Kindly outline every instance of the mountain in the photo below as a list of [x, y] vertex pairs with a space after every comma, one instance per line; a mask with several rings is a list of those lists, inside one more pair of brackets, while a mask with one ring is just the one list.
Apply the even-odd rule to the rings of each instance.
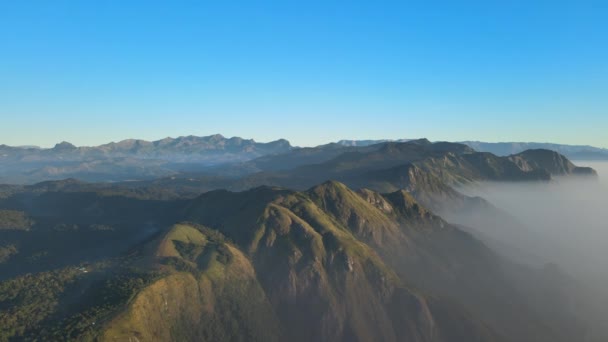
[[131, 155], [175, 161], [212, 161], [248, 159], [266, 154], [284, 152], [292, 148], [287, 140], [282, 139], [266, 143], [258, 143], [251, 139], [245, 139], [238, 137], [226, 138], [219, 134], [204, 137], [190, 136], [174, 138], [167, 138], [151, 142], [143, 140], [124, 140], [117, 143], [111, 143], [98, 146], [92, 149], [108, 154]]
[[492, 206], [482, 199], [464, 196], [456, 190], [457, 186], [482, 181], [506, 181], [510, 182], [533, 181], [549, 181], [557, 176], [597, 176], [593, 169], [577, 167], [562, 155], [548, 150], [533, 151], [506, 157], [501, 157], [485, 152], [478, 152], [463, 144], [444, 142], [432, 143], [425, 138], [402, 143], [389, 142], [361, 147], [344, 146], [337, 144], [322, 145], [314, 148], [297, 148], [284, 153], [263, 156], [243, 163], [234, 163], [207, 169], [204, 173], [196, 172], [178, 174], [150, 181], [117, 183], [118, 187], [127, 192], [162, 192], [176, 196], [194, 197], [202, 192], [217, 189], [244, 190], [264, 185], [272, 185], [301, 190], [328, 180], [337, 180], [355, 188], [368, 188], [376, 191], [387, 192], [405, 189], [424, 205], [441, 214], [468, 213], [475, 208], [486, 211]]
[[[91, 147], [78, 147], [66, 142], [62, 142], [49, 149], [18, 147], [0, 145], [0, 183], [23, 184], [30, 184], [42, 181], [74, 178], [91, 182], [112, 182], [150, 180], [165, 177], [195, 178], [201, 174], [208, 176], [228, 178], [238, 178], [257, 173], [280, 172], [303, 166], [326, 163], [346, 153], [368, 153], [389, 145], [394, 146], [405, 143], [426, 141], [430, 145], [438, 148], [442, 145], [455, 144], [440, 142], [432, 144], [426, 139], [411, 140], [403, 139], [394, 141], [384, 140], [345, 140], [315, 147], [298, 148], [291, 146], [289, 142], [283, 139], [267, 143], [258, 143], [250, 139], [226, 138], [219, 134], [205, 137], [190, 136], [149, 141], [132, 139]], [[573, 155], [581, 159], [584, 153], [595, 153], [599, 155], [607, 151], [584, 146], [546, 145], [566, 157]], [[472, 151], [487, 152], [488, 148], [501, 157], [506, 150], [522, 152], [524, 147], [532, 147], [530, 144], [516, 144], [510, 149], [491, 149], [488, 144], [468, 142], [459, 146], [473, 146]], [[465, 151], [452, 151], [461, 154]]]
[[474, 141], [465, 141], [460, 143], [462, 143], [467, 145], [480, 152], [489, 152], [501, 156], [506, 156], [519, 153], [531, 149], [541, 149], [552, 150], [561, 154], [572, 160], [608, 160], [608, 149], [595, 147], [586, 145], [570, 145], [547, 143], [512, 142], [493, 143]]
[[527, 150], [518, 154], [512, 155], [507, 158], [512, 161], [521, 169], [527, 172], [532, 170], [543, 169], [547, 171], [552, 175], [586, 175], [592, 176], [597, 174], [592, 168], [586, 167], [577, 167], [564, 156], [554, 151], [539, 149], [535, 149], [533, 150]]
[[[538, 150], [507, 157], [501, 157], [485, 152], [478, 152], [463, 144], [443, 142], [432, 143], [424, 138], [403, 143], [390, 142], [342, 151], [337, 156], [318, 163], [302, 165], [296, 164], [291, 168], [287, 168], [289, 154], [266, 156], [264, 165], [272, 165], [272, 160], [282, 160], [285, 168], [277, 170], [273, 168], [245, 176], [225, 184], [228, 189], [241, 190], [265, 184], [297, 189], [304, 189], [330, 179], [341, 181], [354, 188], [368, 188], [383, 192], [405, 189], [411, 193], [426, 206], [436, 211], [442, 211], [445, 206], [455, 206], [460, 210], [479, 201], [467, 198], [454, 190], [452, 186], [479, 181], [548, 181], [558, 175], [595, 175], [595, 170], [575, 167], [567, 158], [548, 150]], [[317, 155], [321, 155], [321, 149], [317, 149]], [[251, 164], [257, 163], [254, 159]]]
[[[595, 170], [578, 167], [556, 151], [537, 149], [506, 156], [477, 151], [464, 144], [419, 139], [406, 142], [385, 142], [364, 146], [327, 145], [283, 151], [196, 172], [180, 172], [158, 179], [110, 183], [91, 183], [76, 179], [0, 186], [0, 340], [28, 340], [299, 341], [418, 341], [422, 342], [497, 341], [606, 341], [597, 313], [587, 309], [590, 302], [602, 303], [605, 298], [554, 267], [524, 260], [520, 265], [502, 256], [513, 247], [494, 243], [495, 231], [516, 236], [518, 227], [508, 216], [482, 198], [463, 195], [458, 186], [488, 181], [515, 182], [550, 182], [556, 177], [583, 177], [593, 180]], [[84, 153], [82, 148], [64, 142], [46, 151], [59, 159]], [[104, 149], [147, 154], [151, 146], [130, 140]], [[110, 169], [116, 160], [149, 173], [148, 164], [129, 164], [128, 160], [158, 161], [117, 156], [103, 161]], [[185, 152], [196, 138], [163, 142]], [[472, 227], [450, 223], [457, 214], [474, 218]], [[209, 139], [216, 150], [223, 138], [216, 136]]]
[[149, 141], [132, 139], [91, 147], [78, 147], [68, 142], [62, 142], [49, 149], [12, 147], [0, 144], [0, 183], [33, 183], [52, 179], [75, 178], [87, 181], [119, 181], [149, 179], [176, 174], [185, 171], [200, 170], [210, 166], [229, 162], [244, 161], [265, 155], [290, 151], [292, 147], [289, 142], [283, 139], [267, 143], [258, 143], [251, 139], [243, 139], [238, 137], [226, 138], [218, 134], [204, 137], [190, 136]]
[[295, 148], [289, 151], [281, 153], [265, 155], [245, 162], [235, 163], [231, 163], [206, 170], [212, 173], [217, 173], [234, 177], [241, 177], [258, 172], [269, 171], [278, 171], [291, 169], [300, 166], [314, 164], [318, 164], [332, 159], [346, 152], [365, 151], [372, 151], [381, 147], [381, 144], [370, 145], [366, 146], [349, 146], [338, 143], [331, 143], [314, 147]]
[[[0, 335], [3, 339], [84, 340], [241, 341], [401, 341], [578, 341], [587, 328], [574, 316], [578, 295], [561, 291], [570, 283], [537, 270], [513, 265], [499, 257], [471, 235], [443, 220], [402, 190], [382, 194], [368, 189], [352, 190], [343, 183], [329, 181], [301, 191], [265, 186], [241, 192], [211, 191], [189, 200], [148, 200], [84, 191], [56, 192], [48, 183], [43, 190], [17, 192], [0, 201], [0, 207], [13, 217], [17, 211], [29, 229], [1, 233], [4, 261], [0, 263]], [[531, 289], [523, 279], [535, 279]], [[545, 289], [540, 296], [536, 288]]]
[[337, 144], [345, 146], [355, 146], [360, 147], [378, 144], [386, 142], [406, 142], [415, 139], [400, 139], [394, 140], [388, 139], [385, 139], [381, 140], [341, 140], [335, 143]]
[[[608, 160], [608, 149], [595, 147], [587, 145], [572, 145], [549, 143], [523, 142], [503, 142], [493, 143], [477, 141], [462, 141], [461, 143], [466, 145], [480, 152], [488, 152], [500, 156], [506, 156], [519, 153], [531, 149], [545, 149], [555, 151], [563, 155], [572, 160]], [[346, 146], [367, 146], [391, 141], [398, 142], [406, 142], [411, 139], [403, 139], [393, 140], [385, 139], [383, 140], [341, 140], [336, 143]]]

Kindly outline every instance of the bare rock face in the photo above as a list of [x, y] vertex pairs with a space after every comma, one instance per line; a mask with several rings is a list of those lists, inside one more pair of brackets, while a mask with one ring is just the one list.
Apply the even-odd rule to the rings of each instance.
[[358, 191], [358, 194], [375, 207], [379, 209], [383, 212], [387, 214], [391, 214], [394, 210], [392, 206], [389, 201], [388, 201], [382, 196], [378, 193], [368, 189], [362, 189]]

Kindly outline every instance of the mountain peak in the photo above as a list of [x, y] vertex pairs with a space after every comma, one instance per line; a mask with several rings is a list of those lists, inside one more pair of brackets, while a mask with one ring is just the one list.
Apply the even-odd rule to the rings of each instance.
[[582, 175], [597, 176], [597, 172], [591, 168], [585, 167], [578, 167], [563, 155], [555, 151], [546, 149], [530, 149], [507, 157], [518, 166], [522, 170], [526, 171], [534, 169], [543, 169], [552, 175], [566, 175], [571, 174]]
[[325, 195], [329, 193], [336, 194], [346, 191], [350, 190], [346, 185], [338, 181], [332, 180], [328, 180], [324, 182], [309, 189], [309, 193], [313, 193], [319, 195]]
[[344, 183], [334, 180], [328, 180], [317, 186], [318, 187], [336, 188], [340, 188], [343, 189], [347, 187]]
[[384, 195], [392, 204], [396, 212], [400, 214], [403, 218], [408, 219], [434, 219], [439, 222], [443, 221], [439, 217], [435, 217], [432, 213], [418, 203], [412, 195], [412, 194], [404, 190], [400, 190]]
[[62, 142], [56, 144], [53, 148], [55, 150], [73, 150], [78, 148], [74, 145], [66, 141], [62, 141]]
[[407, 143], [409, 143], [421, 145], [429, 145], [433, 143], [426, 138], [420, 138], [422, 139], [417, 139], [408, 141]]
[[[217, 141], [226, 140], [226, 138], [221, 134], [216, 134], [206, 137], [210, 140]], [[193, 137], [195, 136], [191, 136], [189, 137]]]
[[284, 147], [292, 147], [291, 143], [288, 140], [284, 139], [280, 139], [266, 143], [269, 145]]

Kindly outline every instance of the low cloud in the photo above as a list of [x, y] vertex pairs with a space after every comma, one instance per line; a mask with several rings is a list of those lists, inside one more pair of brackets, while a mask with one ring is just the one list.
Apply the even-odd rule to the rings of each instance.
[[[457, 223], [473, 225], [481, 238], [503, 247], [503, 252], [520, 261], [522, 255], [534, 255], [544, 262], [554, 262], [570, 274], [576, 276], [583, 276], [587, 279], [602, 279], [608, 282], [608, 219], [608, 162], [577, 162], [581, 166], [591, 166], [599, 172], [599, 180], [571, 177], [559, 178], [547, 183], [485, 183], [458, 189], [469, 195], [481, 196], [516, 219], [512, 222], [489, 215], [482, 220], [474, 221], [462, 216], [448, 217]], [[517, 221], [522, 224], [513, 224]]]

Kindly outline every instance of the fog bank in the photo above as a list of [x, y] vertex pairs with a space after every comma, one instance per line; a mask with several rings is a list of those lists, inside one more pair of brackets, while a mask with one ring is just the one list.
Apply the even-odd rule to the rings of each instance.
[[449, 217], [456, 223], [475, 225], [480, 238], [500, 244], [506, 252], [519, 261], [528, 255], [537, 256], [544, 262], [554, 262], [569, 273], [576, 276], [584, 275], [588, 279], [601, 279], [608, 282], [608, 162], [585, 162], [577, 161], [576, 165], [592, 167], [598, 171], [599, 180], [574, 177], [559, 178], [547, 183], [485, 183], [459, 188], [461, 192], [473, 196], [481, 196], [497, 207], [515, 218], [521, 225], [490, 214], [481, 221], [472, 221], [465, 217]]

